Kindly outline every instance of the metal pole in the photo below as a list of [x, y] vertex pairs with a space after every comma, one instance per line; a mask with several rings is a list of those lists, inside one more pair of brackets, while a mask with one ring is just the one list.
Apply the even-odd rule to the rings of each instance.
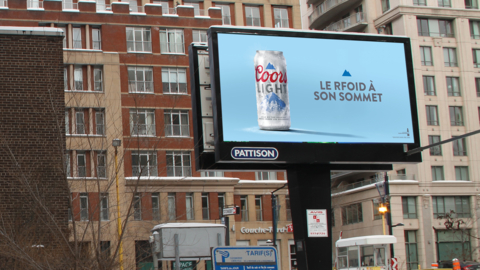
[[117, 148], [117, 146], [115, 146], [115, 147], [115, 170], [116, 180], [117, 210], [117, 216], [118, 232], [119, 242], [120, 240], [119, 247], [119, 256], [120, 270], [124, 270], [123, 261], [123, 246], [122, 235], [121, 218], [119, 191], [118, 170]]
[[180, 270], [180, 262], [179, 245], [179, 238], [178, 234], [176, 234], [174, 235], [175, 253], [175, 270]]
[[276, 241], [277, 239], [277, 221], [276, 223], [277, 218], [276, 214], [277, 212], [276, 197], [277, 196], [272, 193], [271, 197], [272, 209], [272, 217], [273, 241], [273, 245], [276, 249], [277, 247]]
[[[393, 235], [392, 220], [391, 216], [390, 201], [389, 201], [387, 214], [388, 214], [387, 218], [389, 229], [389, 235]], [[385, 173], [385, 196], [387, 199], [390, 195], [389, 184], [388, 178], [388, 174], [386, 173]], [[390, 244], [390, 254], [391, 258], [394, 258], [394, 248], [393, 244]]]

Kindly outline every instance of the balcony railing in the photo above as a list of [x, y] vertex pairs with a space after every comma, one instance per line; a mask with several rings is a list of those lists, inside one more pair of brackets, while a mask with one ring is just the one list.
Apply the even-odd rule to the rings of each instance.
[[67, 9], [78, 10], [78, 3], [67, 2], [63, 2], [62, 9]]
[[98, 11], [111, 11], [111, 5], [109, 4], [98, 4], [97, 2], [96, 9]]
[[27, 3], [27, 9], [34, 9], [41, 8], [45, 7], [43, 5], [43, 1], [35, 0], [28, 0]]
[[130, 12], [137, 13], [142, 13], [146, 12], [144, 10], [144, 6], [130, 6]]
[[366, 14], [362, 12], [359, 12], [346, 18], [344, 18], [326, 27], [324, 30], [331, 31], [343, 31], [356, 25], [366, 22]]
[[331, 9], [336, 6], [342, 3], [349, 1], [350, 0], [326, 0], [315, 8], [311, 15], [309, 17], [309, 24], [313, 24], [311, 23], [317, 18]]

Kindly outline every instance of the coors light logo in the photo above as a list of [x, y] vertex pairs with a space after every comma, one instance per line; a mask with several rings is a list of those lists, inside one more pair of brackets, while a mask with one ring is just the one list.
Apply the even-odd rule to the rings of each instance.
[[288, 97], [288, 91], [286, 67], [286, 62], [282, 51], [257, 51], [254, 59], [255, 69], [256, 90], [257, 112], [259, 128], [263, 130], [288, 130], [290, 127], [290, 109]]

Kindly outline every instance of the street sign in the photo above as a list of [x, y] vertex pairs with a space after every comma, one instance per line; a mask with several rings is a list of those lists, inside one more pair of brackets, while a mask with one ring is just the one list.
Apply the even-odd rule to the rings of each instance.
[[391, 258], [391, 269], [394, 270], [398, 270], [398, 259], [396, 258]]
[[239, 208], [240, 207], [233, 207], [231, 208], [224, 208], [223, 211], [223, 216], [230, 215], [235, 215], [240, 213]]
[[264, 270], [278, 270], [277, 252], [274, 247], [266, 247], [262, 246], [252, 247], [232, 247], [216, 247], [212, 249], [212, 256], [213, 270]]

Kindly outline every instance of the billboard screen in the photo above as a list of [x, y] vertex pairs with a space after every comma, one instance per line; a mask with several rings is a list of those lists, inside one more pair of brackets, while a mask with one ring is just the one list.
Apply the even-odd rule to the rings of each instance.
[[415, 96], [413, 86], [413, 73], [409, 38], [366, 35], [350, 35], [316, 32], [240, 29], [213, 26], [210, 30], [210, 53], [215, 79], [215, 105], [217, 140], [223, 143], [251, 143], [280, 143], [293, 144], [310, 143], [339, 144], [418, 144], [418, 125], [416, 117]]

